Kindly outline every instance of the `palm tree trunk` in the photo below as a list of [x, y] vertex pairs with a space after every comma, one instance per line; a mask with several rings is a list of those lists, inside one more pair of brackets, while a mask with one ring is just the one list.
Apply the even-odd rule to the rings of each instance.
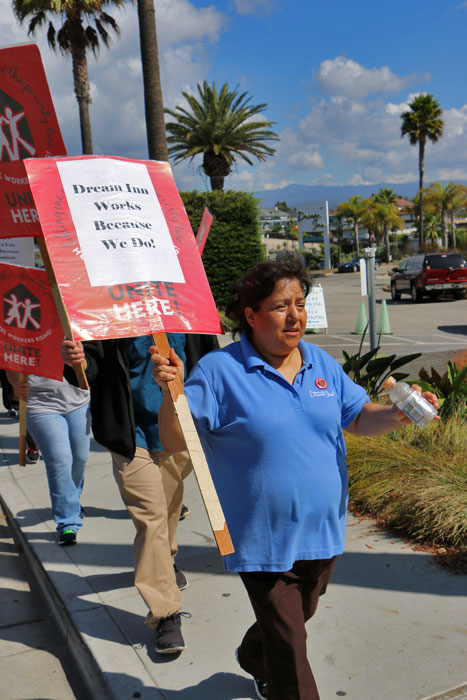
[[387, 227], [387, 226], [385, 226], [384, 229], [385, 250], [386, 252], [386, 262], [390, 262], [390, 252], [389, 231]]
[[451, 221], [451, 225], [452, 245], [452, 249], [455, 250], [456, 248], [457, 243], [456, 238], [456, 232], [455, 215], [455, 211], [451, 209], [451, 217], [450, 215]]
[[154, 0], [137, 0], [140, 42], [144, 88], [144, 97], [147, 135], [149, 158], [154, 160], [169, 161], [168, 155], [163, 102], [160, 75]]
[[419, 203], [420, 207], [419, 228], [419, 246], [422, 247], [424, 243], [424, 232], [423, 228], [424, 224], [423, 207], [423, 191], [424, 169], [425, 140], [426, 139], [421, 138], [419, 142]]
[[359, 257], [359, 239], [358, 232], [359, 234], [358, 227], [358, 223], [356, 220], [354, 223], [354, 233], [356, 257]]
[[448, 248], [448, 213], [447, 208], [443, 205], [441, 213], [441, 226], [442, 244], [444, 248]]
[[212, 191], [217, 190], [223, 191], [224, 187], [224, 176], [215, 175], [211, 175], [210, 178], [211, 189]]
[[90, 95], [87, 62], [85, 50], [80, 46], [74, 46], [72, 50], [72, 66], [75, 96], [78, 102], [79, 112], [80, 128], [83, 154], [92, 154], [93, 150], [91, 126], [89, 110], [89, 105], [92, 101]]

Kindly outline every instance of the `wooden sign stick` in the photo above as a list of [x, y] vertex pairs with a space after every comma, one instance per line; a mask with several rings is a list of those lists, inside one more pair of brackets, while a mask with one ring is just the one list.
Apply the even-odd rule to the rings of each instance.
[[[178, 378], [168, 383], [170, 393], [192, 463], [194, 471], [207, 513], [219, 551], [222, 556], [233, 553], [234, 549], [224, 516], [204, 453], [192, 417], [182, 384]], [[165, 332], [153, 333], [153, 339], [159, 353], [168, 359], [170, 347]]]
[[[61, 323], [65, 338], [69, 340], [73, 340], [72, 328], [59, 288], [51, 262], [45, 241], [42, 236], [36, 238], [39, 248], [56, 307]], [[89, 389], [87, 378], [85, 374], [84, 365], [74, 368], [78, 381], [80, 389]]]
[[[26, 434], [27, 430], [26, 421], [26, 401], [20, 398], [19, 403], [19, 466], [26, 466]], [[19, 374], [20, 381], [27, 381], [27, 374], [23, 373]]]

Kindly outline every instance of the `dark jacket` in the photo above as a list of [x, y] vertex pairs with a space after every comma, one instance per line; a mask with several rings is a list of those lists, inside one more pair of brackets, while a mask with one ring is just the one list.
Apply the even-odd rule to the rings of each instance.
[[[83, 342], [87, 363], [86, 375], [91, 389], [90, 400], [92, 429], [95, 440], [109, 450], [131, 459], [135, 456], [136, 444], [136, 431], [133, 404], [131, 397], [128, 361], [125, 349], [126, 339], [111, 339], [99, 341], [87, 341]], [[186, 363], [188, 372], [204, 354], [219, 347], [216, 336], [208, 335], [186, 334]], [[72, 368], [65, 366], [64, 375], [70, 383], [77, 385], [76, 376]]]

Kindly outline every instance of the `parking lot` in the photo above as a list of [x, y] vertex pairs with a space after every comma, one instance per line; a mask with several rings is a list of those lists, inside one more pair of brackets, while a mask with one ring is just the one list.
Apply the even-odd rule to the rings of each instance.
[[[383, 264], [375, 273], [377, 312], [378, 319], [382, 306], [381, 302], [385, 299], [391, 334], [381, 335], [381, 352], [403, 355], [419, 352], [423, 352], [423, 357], [407, 366], [412, 372], [423, 366], [433, 366], [440, 371], [444, 369], [448, 360], [456, 354], [467, 349], [467, 300], [456, 300], [448, 296], [440, 297], [436, 302], [425, 299], [419, 303], [413, 303], [408, 296], [403, 296], [400, 301], [392, 301], [389, 292], [390, 271], [394, 265]], [[322, 347], [338, 360], [342, 360], [342, 349], [352, 354], [357, 352], [361, 341], [361, 335], [355, 334], [361, 301], [364, 300], [366, 313], [368, 317], [367, 297], [361, 297], [360, 273], [337, 274], [333, 272], [326, 274], [314, 274], [314, 283], [323, 287], [328, 325], [327, 332], [307, 334], [306, 340]], [[368, 333], [362, 347], [367, 350], [370, 346]]]

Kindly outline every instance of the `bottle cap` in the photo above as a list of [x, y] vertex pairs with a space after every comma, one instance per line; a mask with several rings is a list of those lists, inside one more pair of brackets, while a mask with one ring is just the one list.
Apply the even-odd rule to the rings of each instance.
[[387, 390], [391, 389], [392, 387], [396, 382], [395, 378], [391, 376], [387, 378], [386, 378], [383, 383], [383, 387]]

